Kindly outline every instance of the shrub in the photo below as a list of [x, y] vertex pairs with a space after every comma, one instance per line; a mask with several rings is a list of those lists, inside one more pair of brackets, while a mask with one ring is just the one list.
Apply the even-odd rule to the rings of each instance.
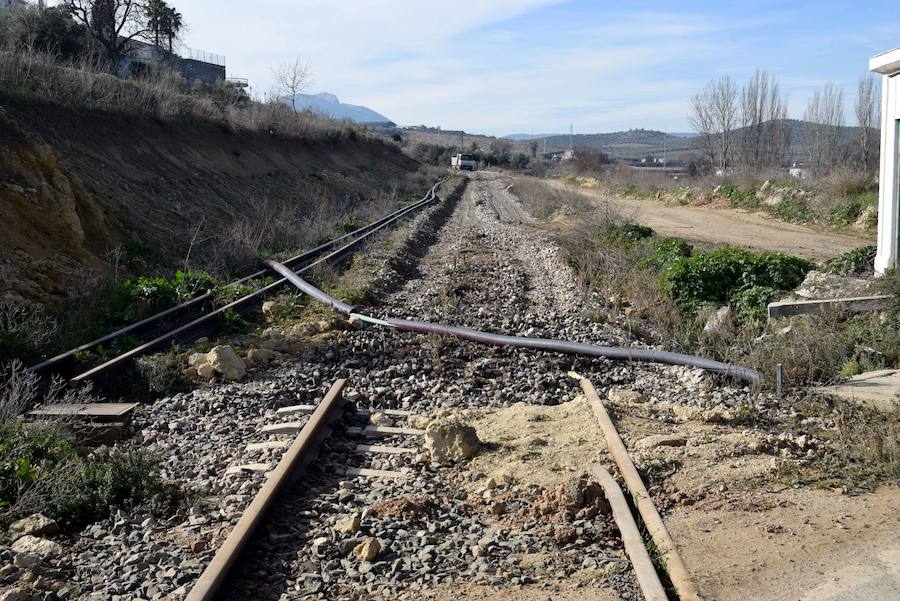
[[620, 224], [616, 223], [612, 223], [608, 226], [606, 237], [608, 243], [629, 246], [642, 240], [656, 236], [656, 233], [650, 227], [638, 224], [630, 223], [626, 223]]
[[188, 367], [177, 346], [165, 353], [161, 353], [140, 357], [135, 360], [137, 370], [146, 387], [150, 392], [160, 394], [169, 394], [189, 388], [189, 382], [183, 371]]
[[11, 508], [25, 491], [39, 481], [52, 476], [58, 466], [74, 458], [75, 452], [72, 446], [51, 429], [37, 425], [25, 425], [21, 423], [8, 423], [0, 427], [0, 494], [0, 510]]
[[651, 238], [652, 249], [651, 255], [638, 262], [637, 267], [644, 269], [651, 269], [655, 271], [660, 271], [670, 266], [682, 258], [690, 257], [693, 250], [692, 246], [682, 239], [676, 238]]
[[765, 319], [767, 315], [767, 304], [777, 296], [778, 290], [771, 287], [754, 285], [745, 287], [732, 294], [730, 298], [731, 308], [734, 313], [736, 319], [741, 322], [754, 321], [760, 321]]
[[864, 192], [854, 196], [848, 201], [833, 208], [829, 214], [829, 220], [835, 223], [843, 225], [850, 225], [856, 222], [866, 208], [877, 205], [878, 199], [877, 194], [873, 192]]
[[145, 505], [156, 514], [169, 515], [177, 511], [189, 496], [182, 488], [163, 482], [158, 473], [158, 458], [129, 445], [112, 448], [101, 448], [69, 467], [72, 471], [69, 477], [69, 494], [57, 497], [49, 504], [47, 511], [63, 528], [74, 529], [106, 516], [114, 509]]
[[770, 209], [770, 212], [784, 220], [799, 223], [804, 223], [813, 221], [817, 218], [805, 199], [792, 197], [787, 197], [782, 202]]
[[148, 303], [151, 310], [155, 312], [160, 311], [190, 299], [202, 293], [214, 290], [218, 285], [217, 281], [210, 275], [204, 272], [178, 271], [171, 278], [159, 277], [141, 277], [135, 280], [126, 280], [120, 287], [119, 292], [132, 302], [142, 300]]
[[744, 191], [732, 184], [727, 184], [719, 187], [718, 194], [727, 199], [732, 206], [754, 208], [759, 206], [760, 200], [753, 191]]
[[874, 261], [877, 250], [877, 246], [873, 245], [867, 245], [846, 252], [834, 259], [827, 262], [825, 268], [826, 272], [848, 275], [871, 273], [874, 268]]
[[[775, 290], [789, 290], [800, 284], [807, 273], [813, 268], [813, 264], [806, 260], [781, 253], [769, 252], [755, 254], [745, 250], [732, 247], [725, 247], [712, 251], [704, 251], [676, 261], [662, 273], [662, 287], [687, 313], [695, 313], [700, 306], [707, 303], [723, 304], [729, 302], [736, 292], [754, 287], [771, 288]], [[741, 299], [745, 303], [752, 298], [762, 298], [761, 290]]]
[[41, 353], [51, 341], [58, 331], [58, 324], [56, 319], [44, 305], [19, 305], [4, 302], [0, 304], [0, 362], [6, 361], [17, 358], [31, 363], [37, 361]]
[[837, 315], [822, 315], [818, 316], [798, 316], [789, 321], [790, 328], [786, 329], [783, 322], [773, 325], [779, 332], [770, 331], [755, 343], [745, 361], [752, 367], [771, 378], [777, 364], [783, 363], [786, 385], [792, 385], [834, 381], [848, 357], [852, 356], [855, 346], [851, 336], [841, 326], [841, 318]]

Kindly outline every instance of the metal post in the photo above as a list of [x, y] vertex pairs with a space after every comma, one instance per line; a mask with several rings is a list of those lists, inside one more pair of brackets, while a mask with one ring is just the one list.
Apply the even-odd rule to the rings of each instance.
[[783, 364], [776, 364], [776, 392], [777, 396], [781, 397], [783, 393]]

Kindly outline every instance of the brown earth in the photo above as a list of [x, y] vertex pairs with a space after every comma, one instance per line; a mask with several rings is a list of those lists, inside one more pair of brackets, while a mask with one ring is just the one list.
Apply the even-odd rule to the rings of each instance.
[[336, 139], [283, 139], [264, 132], [235, 132], [217, 124], [201, 122], [170, 122], [94, 110], [74, 110], [55, 105], [0, 96], [0, 234], [0, 299], [36, 301], [59, 300], [71, 292], [85, 290], [105, 270], [109, 252], [119, 244], [146, 255], [150, 263], [178, 263], [190, 247], [192, 228], [201, 220], [209, 238], [239, 219], [254, 219], [263, 205], [283, 203], [307, 213], [322, 209], [325, 202], [345, 210], [374, 196], [396, 190], [418, 165], [389, 144], [361, 136]]
[[669, 205], [650, 199], [639, 199], [614, 196], [606, 191], [576, 186], [559, 180], [546, 180], [549, 184], [579, 191], [590, 198], [610, 202], [625, 214], [632, 215], [636, 221], [652, 228], [661, 235], [680, 238], [697, 243], [701, 246], [714, 246], [726, 244], [756, 250], [779, 251], [818, 261], [827, 260], [857, 247], [873, 243], [873, 237], [860, 234], [847, 234], [815, 229], [801, 225], [781, 221], [762, 213], [722, 207]]

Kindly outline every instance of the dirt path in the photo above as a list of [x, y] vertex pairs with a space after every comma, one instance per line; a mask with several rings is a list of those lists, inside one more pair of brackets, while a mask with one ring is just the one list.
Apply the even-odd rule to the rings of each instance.
[[900, 523], [896, 510], [900, 497], [897, 488], [884, 488], [872, 493], [855, 496], [846, 496], [820, 490], [798, 490], [768, 495], [781, 505], [767, 511], [730, 509], [699, 511], [691, 507], [678, 509], [666, 520], [684, 555], [687, 564], [707, 598], [722, 601], [753, 599], [771, 601], [836, 601], [840, 600], [875, 601], [900, 598], [900, 543], [896, 538]]
[[784, 222], [760, 213], [752, 213], [739, 209], [682, 206], [667, 205], [653, 200], [613, 197], [602, 191], [582, 188], [556, 180], [546, 180], [549, 184], [578, 191], [590, 197], [610, 201], [621, 210], [629, 214], [635, 214], [637, 221], [651, 227], [661, 235], [681, 238], [704, 245], [715, 245], [728, 244], [756, 250], [768, 250], [779, 251], [819, 261], [829, 259], [859, 246], [873, 243], [873, 239], [863, 235], [853, 235], [815, 230], [805, 226]]

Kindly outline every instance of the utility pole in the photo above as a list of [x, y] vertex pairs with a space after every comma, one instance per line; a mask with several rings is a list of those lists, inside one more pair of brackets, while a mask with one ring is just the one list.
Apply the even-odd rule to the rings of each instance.
[[667, 134], [664, 130], [664, 136], [663, 143], [664, 141], [663, 156], [663, 168], [667, 167], [666, 150], [667, 152]]

